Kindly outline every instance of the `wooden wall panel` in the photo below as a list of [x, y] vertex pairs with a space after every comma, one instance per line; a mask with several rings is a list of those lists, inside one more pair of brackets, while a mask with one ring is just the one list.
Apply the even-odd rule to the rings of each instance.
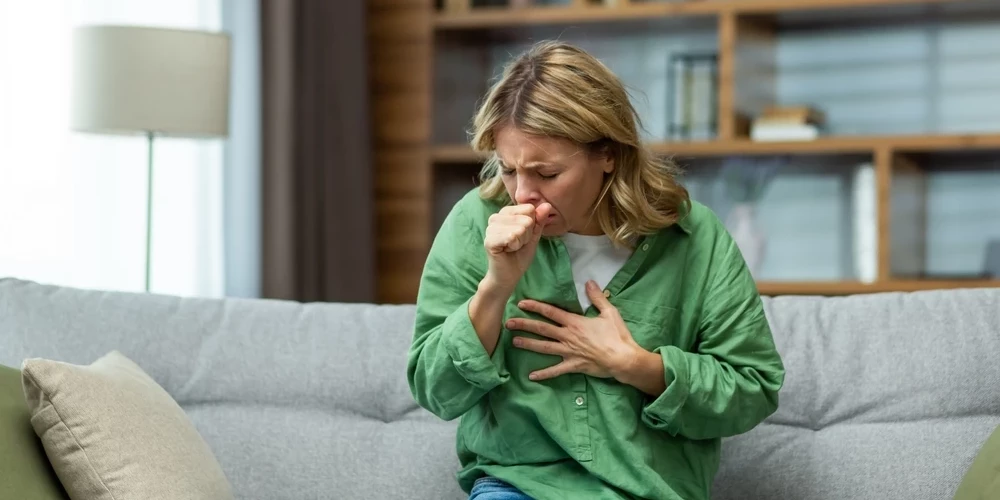
[[396, 148], [379, 153], [374, 165], [379, 174], [376, 179], [376, 195], [396, 199], [402, 198], [411, 199], [423, 199], [431, 188], [429, 172], [424, 166], [428, 159], [424, 151], [419, 148]]
[[369, 6], [369, 32], [370, 40], [376, 43], [389, 43], [390, 49], [393, 42], [411, 41], [417, 44], [431, 41], [433, 10], [433, 5], [431, 1], [398, 0], [395, 6], [388, 6], [377, 8]]
[[373, 122], [373, 162], [375, 170], [375, 188], [377, 251], [377, 301], [381, 303], [411, 303], [415, 301], [423, 264], [430, 244], [431, 198], [431, 166], [429, 148], [431, 129], [431, 98], [434, 36], [432, 27], [434, 0], [368, 0], [370, 87]]
[[431, 69], [425, 61], [430, 57], [429, 48], [423, 45], [415, 44], [394, 44], [383, 44], [372, 52], [373, 70], [370, 81], [374, 92], [387, 93], [391, 91], [404, 91], [429, 92], [431, 87]]

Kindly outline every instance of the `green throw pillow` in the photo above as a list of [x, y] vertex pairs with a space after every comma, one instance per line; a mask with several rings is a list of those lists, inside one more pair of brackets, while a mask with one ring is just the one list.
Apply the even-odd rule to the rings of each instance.
[[990, 500], [1000, 498], [1000, 426], [993, 432], [980, 449], [978, 453], [955, 493], [954, 500]]
[[0, 499], [37, 500], [69, 500], [50, 464], [40, 441], [37, 437], [30, 422], [30, 415], [24, 397], [20, 370], [0, 365], [0, 479]]

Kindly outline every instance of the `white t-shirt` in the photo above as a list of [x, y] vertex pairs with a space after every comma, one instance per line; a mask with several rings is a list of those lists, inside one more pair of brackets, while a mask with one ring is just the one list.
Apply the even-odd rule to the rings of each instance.
[[587, 280], [594, 280], [603, 290], [632, 254], [632, 249], [615, 247], [610, 238], [606, 235], [595, 236], [566, 233], [561, 238], [569, 253], [574, 280], [578, 296], [582, 309], [585, 310], [592, 304], [586, 291], [586, 284]]

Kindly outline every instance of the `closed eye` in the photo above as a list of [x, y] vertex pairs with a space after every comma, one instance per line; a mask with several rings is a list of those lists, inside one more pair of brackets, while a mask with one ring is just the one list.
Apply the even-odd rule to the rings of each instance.
[[[502, 164], [499, 165], [500, 172], [503, 177], [508, 177], [516, 174], [515, 169], [509, 168]], [[543, 174], [538, 172], [534, 172], [538, 177], [544, 180], [549, 180], [554, 178], [558, 176], [560, 172], [550, 173]]]

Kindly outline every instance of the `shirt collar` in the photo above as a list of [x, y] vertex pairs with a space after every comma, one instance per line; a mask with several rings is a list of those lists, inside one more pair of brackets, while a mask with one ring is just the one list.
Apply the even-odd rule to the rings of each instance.
[[691, 206], [689, 201], [689, 203], [683, 210], [683, 212], [680, 217], [676, 223], [677, 226], [687, 234], [690, 235], [693, 230], [693, 225], [690, 219]]
[[[691, 207], [689, 204], [688, 207], [684, 209], [682, 214], [674, 225], [687, 235], [691, 235], [694, 228], [694, 223], [690, 218]], [[663, 231], [658, 231], [651, 234], [640, 237], [639, 243], [645, 242], [650, 243], [654, 242], [662, 233]], [[669, 230], [669, 226], [666, 230]]]

